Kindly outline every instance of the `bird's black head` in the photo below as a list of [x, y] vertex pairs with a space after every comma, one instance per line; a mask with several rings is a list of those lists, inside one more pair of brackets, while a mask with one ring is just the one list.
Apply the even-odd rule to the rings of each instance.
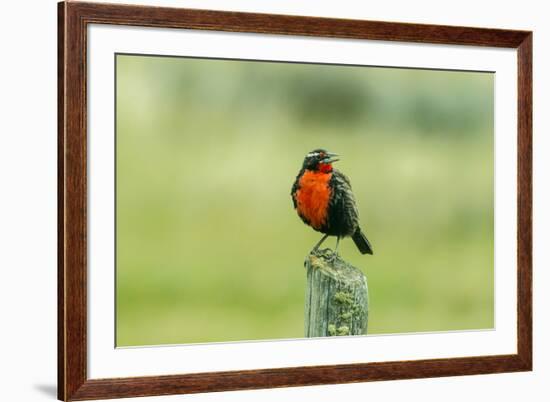
[[338, 155], [327, 151], [323, 149], [316, 149], [306, 154], [303, 164], [303, 168], [308, 170], [317, 171], [330, 172], [332, 169], [332, 163], [340, 160], [336, 158]]

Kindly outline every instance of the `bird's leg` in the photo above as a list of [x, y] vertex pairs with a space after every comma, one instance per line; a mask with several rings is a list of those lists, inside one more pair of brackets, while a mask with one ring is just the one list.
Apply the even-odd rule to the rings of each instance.
[[337, 236], [337, 239], [335, 249], [333, 253], [330, 257], [330, 261], [333, 262], [338, 258], [338, 249], [340, 238], [340, 236]]
[[327, 234], [325, 234], [321, 240], [315, 245], [312, 251], [313, 252], [317, 251], [318, 249], [321, 245], [326, 239], [329, 235]]

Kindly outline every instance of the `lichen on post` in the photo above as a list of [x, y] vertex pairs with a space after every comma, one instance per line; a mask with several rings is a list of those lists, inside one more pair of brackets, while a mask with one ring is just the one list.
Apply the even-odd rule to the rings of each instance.
[[329, 249], [314, 251], [307, 256], [305, 263], [307, 274], [305, 309], [305, 337], [314, 337], [358, 335], [366, 334], [368, 321], [368, 295], [367, 280], [362, 271], [343, 260]]

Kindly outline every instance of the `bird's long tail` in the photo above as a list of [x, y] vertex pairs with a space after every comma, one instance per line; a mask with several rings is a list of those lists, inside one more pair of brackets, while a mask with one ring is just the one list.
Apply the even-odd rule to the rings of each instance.
[[360, 228], [358, 228], [352, 237], [352, 238], [355, 244], [359, 250], [362, 254], [373, 254], [372, 246], [371, 245], [364, 233], [362, 232]]

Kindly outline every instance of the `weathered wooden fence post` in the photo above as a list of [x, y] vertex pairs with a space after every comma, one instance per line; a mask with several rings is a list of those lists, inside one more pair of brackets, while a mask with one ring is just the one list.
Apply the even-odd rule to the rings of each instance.
[[307, 279], [305, 301], [305, 337], [340, 336], [366, 334], [368, 319], [368, 296], [367, 279], [363, 272], [337, 256], [329, 249], [313, 251], [306, 259], [305, 264], [307, 272]]

